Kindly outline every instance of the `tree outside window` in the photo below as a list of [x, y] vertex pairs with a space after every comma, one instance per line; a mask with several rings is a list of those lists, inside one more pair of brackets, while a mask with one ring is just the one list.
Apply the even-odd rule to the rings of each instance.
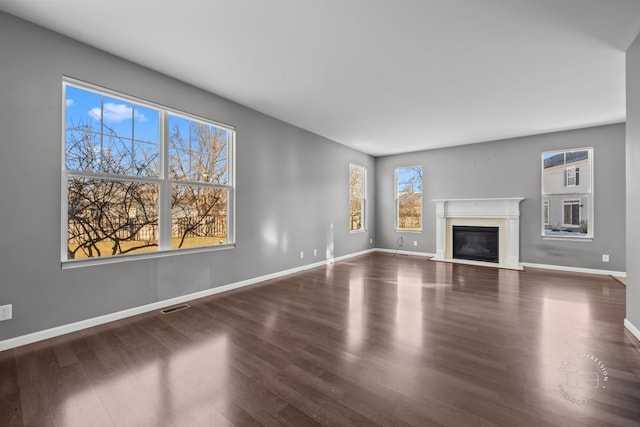
[[131, 98], [65, 79], [65, 118], [63, 181], [63, 201], [67, 208], [63, 226], [66, 230], [66, 250], [62, 255], [62, 261], [225, 244], [232, 242], [229, 232], [230, 202], [233, 189], [231, 178], [231, 144], [234, 134], [233, 129], [204, 120], [170, 112], [162, 107], [150, 105]]
[[350, 181], [349, 185], [350, 199], [350, 231], [362, 231], [366, 230], [366, 217], [365, 213], [366, 203], [366, 167], [352, 164], [350, 166]]
[[410, 167], [400, 167], [395, 170], [396, 186], [396, 229], [399, 231], [422, 231], [422, 166], [412, 166]]

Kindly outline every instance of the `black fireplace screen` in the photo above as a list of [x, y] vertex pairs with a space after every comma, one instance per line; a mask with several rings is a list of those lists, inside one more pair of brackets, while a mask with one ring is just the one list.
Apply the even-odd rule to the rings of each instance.
[[453, 226], [453, 258], [498, 263], [499, 261], [499, 227], [458, 226]]

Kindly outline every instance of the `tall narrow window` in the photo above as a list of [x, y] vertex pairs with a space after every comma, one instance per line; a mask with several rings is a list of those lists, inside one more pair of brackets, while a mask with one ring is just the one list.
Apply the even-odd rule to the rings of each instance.
[[366, 167], [354, 164], [350, 164], [350, 182], [349, 186], [350, 192], [350, 231], [366, 231], [366, 216], [365, 212], [366, 204]]
[[62, 168], [63, 184], [63, 239], [62, 261], [103, 257], [232, 243], [230, 222], [233, 187], [231, 169], [233, 128], [183, 114], [124, 95], [65, 79], [64, 84], [64, 160]]
[[395, 170], [396, 194], [396, 230], [401, 231], [422, 231], [422, 166], [413, 166], [411, 167], [400, 167]]
[[545, 227], [545, 228], [549, 226], [549, 200], [545, 200], [543, 203], [543, 223]]
[[557, 238], [593, 238], [593, 148], [587, 148], [577, 149], [546, 152], [542, 154], [542, 192], [543, 214], [542, 235]]

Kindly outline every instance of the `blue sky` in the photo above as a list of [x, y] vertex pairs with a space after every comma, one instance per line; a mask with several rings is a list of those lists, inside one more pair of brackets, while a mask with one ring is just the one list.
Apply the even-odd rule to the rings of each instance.
[[[141, 175], [157, 174], [157, 159], [151, 169], [143, 165], [145, 159], [157, 158], [159, 153], [159, 143], [160, 111], [125, 100], [97, 93], [67, 84], [65, 97], [66, 105], [66, 126], [68, 139], [74, 132], [79, 140], [88, 128], [95, 133], [92, 140], [99, 151], [109, 150], [110, 155], [124, 159], [119, 163], [129, 169], [129, 173]], [[199, 122], [170, 113], [169, 118], [169, 134], [179, 131], [185, 144], [184, 151], [170, 147], [170, 156], [180, 157], [187, 171], [193, 167], [193, 159], [198, 151], [198, 138], [192, 137]], [[220, 142], [227, 142], [228, 130], [211, 125], [207, 125], [211, 133], [219, 132]], [[225, 165], [227, 158], [225, 154], [213, 166], [217, 171]], [[178, 178], [197, 179], [197, 171], [191, 170], [192, 176]], [[100, 172], [101, 165], [95, 164], [90, 168]], [[221, 179], [226, 182], [227, 178], [226, 173]], [[132, 169], [131, 164], [137, 166]]]
[[400, 192], [404, 190], [410, 183], [413, 184], [413, 192], [422, 192], [422, 184], [421, 173], [418, 172], [421, 171], [421, 167], [417, 166], [416, 167], [398, 168], [398, 191]]
[[[103, 101], [101, 95], [68, 85], [66, 91], [66, 124], [67, 128], [81, 124], [89, 127], [96, 132], [101, 132], [102, 118], [105, 128], [103, 133], [109, 133], [108, 129], [112, 129], [115, 134], [122, 138], [131, 139], [147, 142], [158, 143], [159, 133], [159, 111], [111, 97], [105, 96]], [[104, 101], [104, 110], [102, 116], [100, 110]]]

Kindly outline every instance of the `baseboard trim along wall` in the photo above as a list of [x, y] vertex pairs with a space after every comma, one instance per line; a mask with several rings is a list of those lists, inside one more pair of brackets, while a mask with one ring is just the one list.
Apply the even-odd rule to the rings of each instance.
[[524, 267], [555, 270], [570, 272], [574, 272], [591, 274], [612, 276], [626, 278], [626, 272], [605, 270], [585, 268], [571, 267], [552, 265], [529, 263], [520, 263]]
[[[9, 339], [0, 341], [0, 351], [6, 350], [100, 325], [107, 323], [194, 300], [200, 298], [240, 288], [314, 268], [374, 252], [378, 252], [423, 257], [432, 257], [436, 254], [429, 253], [376, 248], [362, 251], [335, 258], [330, 258], [326, 260], [282, 271], [189, 294], [117, 312], [56, 327]], [[525, 267], [545, 269], [622, 277], [627, 277], [625, 272], [559, 266], [528, 263], [521, 263]], [[625, 326], [634, 336], [640, 340], [640, 331], [626, 319]]]
[[122, 319], [194, 300], [200, 298], [240, 288], [303, 271], [374, 252], [373, 248], [339, 257], [330, 259], [270, 274], [201, 291], [129, 309], [44, 330], [21, 336], [0, 341], [0, 351], [6, 350], [48, 339]]
[[419, 252], [400, 250], [399, 250], [377, 248], [373, 251], [378, 252], [395, 254], [404, 255], [408, 255], [424, 257], [433, 257], [436, 255], [432, 253]]
[[[561, 271], [582, 273], [613, 276], [617, 277], [626, 278], [626, 272], [605, 270], [585, 268], [571, 267], [552, 265], [529, 263], [520, 263], [521, 266], [526, 267]], [[403, 250], [398, 250], [377, 248], [373, 251], [379, 252], [406, 255], [410, 255], [424, 257], [434, 257], [436, 254], [431, 253], [407, 251]]]
[[639, 341], [640, 341], [640, 329], [639, 329], [635, 326], [627, 319], [624, 320], [624, 325], [629, 332]]

